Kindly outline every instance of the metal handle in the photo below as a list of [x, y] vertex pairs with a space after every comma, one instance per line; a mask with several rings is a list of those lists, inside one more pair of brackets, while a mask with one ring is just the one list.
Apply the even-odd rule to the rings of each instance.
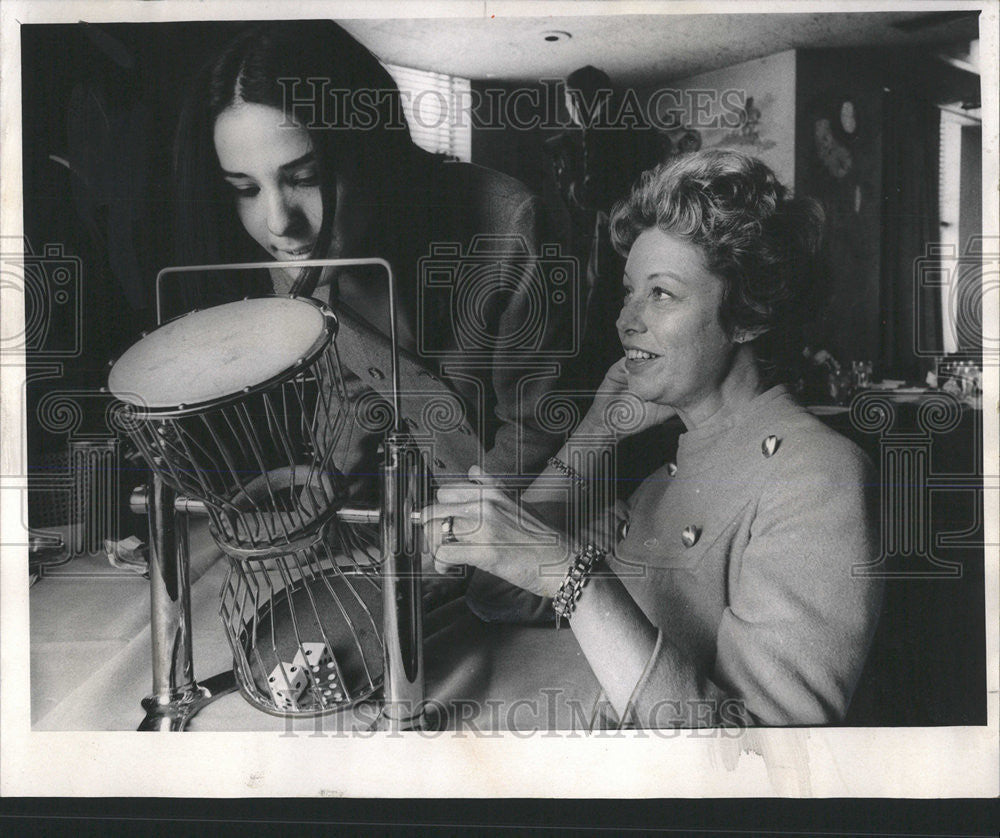
[[[357, 524], [379, 524], [381, 519], [381, 510], [377, 508], [355, 507], [343, 507], [335, 511], [336, 517], [344, 523]], [[208, 512], [205, 502], [199, 499], [183, 495], [177, 495], [174, 499], [174, 507], [176, 511], [196, 516], [207, 516]], [[146, 485], [135, 487], [130, 497], [130, 510], [137, 514], [146, 514], [148, 507], [148, 490]], [[416, 510], [409, 512], [408, 520], [414, 524], [419, 524], [421, 520], [421, 513]]]

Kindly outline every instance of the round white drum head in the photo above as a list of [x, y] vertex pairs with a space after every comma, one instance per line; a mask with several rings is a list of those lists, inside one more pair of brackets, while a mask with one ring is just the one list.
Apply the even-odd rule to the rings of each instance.
[[152, 409], [190, 407], [234, 395], [276, 378], [322, 346], [326, 338], [326, 318], [315, 303], [296, 298], [274, 297], [238, 301], [191, 313], [158, 328], [133, 345], [111, 368], [108, 387], [112, 394], [122, 401]]

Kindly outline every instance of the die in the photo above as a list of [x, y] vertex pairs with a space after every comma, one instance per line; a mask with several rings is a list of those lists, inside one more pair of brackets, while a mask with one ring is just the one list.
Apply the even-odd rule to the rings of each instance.
[[323, 670], [332, 669], [332, 656], [326, 645], [320, 642], [302, 642], [293, 660], [294, 664], [305, 669], [314, 676], [320, 675]]
[[268, 686], [274, 703], [281, 709], [294, 709], [298, 706], [298, 702], [308, 685], [309, 679], [308, 670], [297, 663], [280, 662], [274, 669], [268, 679]]
[[324, 643], [314, 642], [303, 642], [294, 659], [294, 663], [305, 669], [309, 674], [317, 688], [319, 688], [326, 701], [341, 701], [344, 697], [344, 691], [340, 682], [338, 667], [329, 649]]

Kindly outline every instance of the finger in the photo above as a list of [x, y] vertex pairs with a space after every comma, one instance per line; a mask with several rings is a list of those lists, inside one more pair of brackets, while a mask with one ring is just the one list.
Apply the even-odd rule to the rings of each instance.
[[482, 504], [477, 500], [472, 502], [450, 503], [435, 503], [421, 509], [421, 525], [426, 528], [435, 523], [440, 524], [444, 519], [453, 518], [457, 521], [462, 521], [463, 529], [467, 532], [480, 525], [484, 517]]
[[439, 561], [435, 559], [434, 564], [435, 572], [441, 575], [448, 576], [464, 576], [466, 572], [466, 566], [463, 564], [455, 564]]
[[438, 573], [446, 574], [453, 568], [462, 565], [461, 557], [457, 554], [449, 549], [450, 545], [440, 545], [433, 558], [434, 569]]
[[457, 486], [442, 487], [437, 490], [436, 497], [437, 502], [443, 504], [455, 504], [478, 503], [482, 501], [484, 488], [475, 484], [464, 483]]
[[441, 487], [437, 493], [437, 499], [439, 503], [482, 503], [488, 501], [496, 502], [506, 497], [500, 489], [473, 483], [465, 483], [458, 485]]
[[465, 571], [465, 566], [463, 565], [437, 561], [430, 555], [425, 552], [422, 556], [421, 567], [422, 572], [426, 578], [433, 580], [436, 576], [449, 576], [464, 575]]
[[478, 515], [480, 506], [476, 505], [463, 515], [459, 507], [450, 507], [446, 510], [439, 509], [425, 510], [422, 516], [424, 518], [422, 546], [423, 550], [436, 558], [442, 548], [464, 541], [466, 548], [477, 539], [477, 533], [482, 532], [482, 525]]
[[434, 560], [436, 569], [440, 568], [437, 572], [454, 573], [454, 568], [466, 565], [477, 566], [488, 557], [483, 549], [470, 547], [459, 543], [448, 543], [440, 546], [435, 554]]
[[500, 488], [502, 484], [500, 480], [496, 477], [483, 471], [478, 464], [473, 464], [470, 468], [468, 474], [469, 480], [480, 485]]
[[611, 366], [606, 376], [606, 378], [619, 384], [624, 385], [627, 383], [628, 377], [625, 366], [626, 358], [623, 356]]

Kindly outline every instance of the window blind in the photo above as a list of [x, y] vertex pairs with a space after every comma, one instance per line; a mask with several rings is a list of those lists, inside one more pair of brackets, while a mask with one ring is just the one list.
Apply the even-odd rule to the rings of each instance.
[[387, 64], [386, 68], [397, 84], [402, 95], [402, 108], [414, 143], [426, 151], [447, 155], [466, 162], [471, 161], [471, 122], [467, 111], [471, 93], [470, 80], [444, 74]]

